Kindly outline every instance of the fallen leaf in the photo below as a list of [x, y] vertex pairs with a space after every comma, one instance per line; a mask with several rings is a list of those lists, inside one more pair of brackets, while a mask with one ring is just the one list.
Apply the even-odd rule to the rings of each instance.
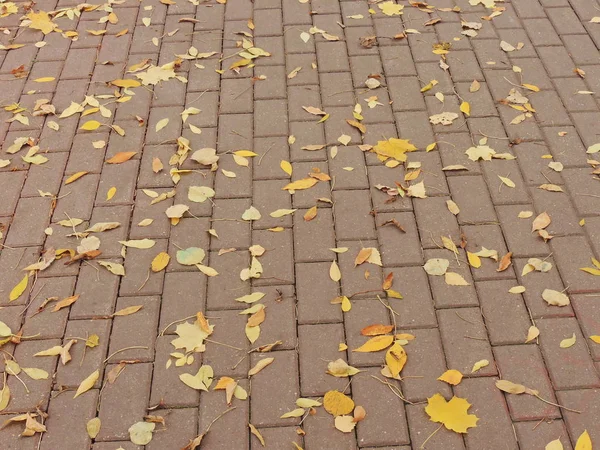
[[446, 272], [444, 275], [446, 284], [447, 284], [451, 286], [469, 286], [470, 284], [465, 280], [463, 276], [457, 273], [453, 272]]
[[329, 273], [330, 277], [333, 281], [337, 282], [341, 280], [341, 273], [338, 265], [336, 261], [334, 260], [331, 265]]
[[335, 417], [334, 424], [335, 428], [340, 431], [346, 433], [350, 433], [355, 429], [356, 423], [353, 417], [348, 415], [340, 415]]
[[81, 382], [73, 398], [75, 398], [81, 395], [91, 389], [99, 378], [100, 375], [99, 370], [96, 370], [85, 379]]
[[539, 230], [544, 229], [551, 223], [551, 219], [549, 215], [545, 212], [539, 214], [534, 220], [532, 224], [532, 232], [538, 231]]
[[573, 346], [576, 342], [576, 336], [574, 332], [572, 336], [572, 337], [561, 340], [560, 345], [559, 343], [560, 348], [568, 348]]
[[461, 374], [458, 370], [452, 369], [445, 371], [439, 378], [436, 378], [441, 381], [443, 381], [451, 385], [458, 385], [461, 381], [463, 377], [462, 372]]
[[138, 422], [130, 426], [128, 430], [131, 442], [137, 445], [145, 445], [149, 443], [152, 439], [154, 430], [156, 425], [155, 423], [142, 422]]
[[570, 300], [568, 296], [561, 292], [555, 290], [549, 289], [545, 289], [542, 293], [542, 297], [549, 305], [560, 306], [566, 306], [570, 304]]
[[342, 359], [337, 359], [336, 361], [332, 361], [328, 363], [327, 369], [327, 373], [333, 376], [338, 377], [347, 377], [352, 376], [360, 372], [360, 370], [353, 367], [349, 365]]
[[256, 436], [259, 441], [264, 448], [265, 446], [265, 441], [262, 435], [256, 427], [250, 423], [249, 426], [251, 433], [255, 436]]
[[95, 439], [99, 433], [101, 426], [101, 420], [97, 417], [90, 419], [86, 424], [86, 428], [87, 432], [91, 439]]
[[375, 352], [380, 351], [390, 346], [394, 342], [394, 337], [389, 335], [384, 335], [380, 336], [376, 336], [370, 339], [358, 348], [353, 350], [353, 352]]
[[485, 360], [481, 360], [475, 363], [472, 369], [471, 373], [474, 373], [485, 367], [489, 365], [489, 361], [484, 359]]
[[259, 360], [255, 366], [249, 370], [248, 375], [249, 377], [257, 374], [274, 361], [274, 358], [270, 357], [271, 358], [266, 358]]
[[119, 152], [107, 160], [106, 159], [106, 163], [111, 164], [120, 164], [129, 160], [138, 152], [134, 152], [132, 151], [130, 152]]
[[338, 416], [348, 414], [354, 409], [354, 403], [352, 399], [346, 395], [338, 391], [332, 390], [325, 393], [323, 400], [323, 405], [326, 411], [330, 414], [334, 416]]
[[431, 422], [441, 423], [449, 430], [459, 433], [467, 433], [468, 428], [475, 427], [479, 418], [472, 414], [468, 414], [468, 410], [471, 406], [466, 399], [453, 396], [449, 402], [445, 400], [443, 396], [438, 393], [428, 399], [428, 403], [424, 411], [429, 415]]

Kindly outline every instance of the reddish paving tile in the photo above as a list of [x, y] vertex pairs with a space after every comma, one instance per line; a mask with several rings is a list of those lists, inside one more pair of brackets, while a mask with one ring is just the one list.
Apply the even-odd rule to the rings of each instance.
[[[183, 448], [207, 430], [202, 449], [263, 449], [254, 425], [269, 448], [397, 450], [428, 449], [539, 449], [558, 438], [570, 450], [584, 429], [600, 445], [597, 429], [600, 346], [590, 337], [600, 335], [598, 252], [600, 194], [597, 170], [600, 70], [600, 33], [591, 19], [599, 15], [595, 0], [516, 0], [498, 3], [494, 14], [479, 1], [437, 0], [435, 15], [406, 1], [264, 0], [116, 2], [95, 8], [46, 0], [33, 4], [3, 2], [0, 59], [4, 102], [0, 114], [0, 284], [0, 323], [2, 354], [24, 368], [17, 378], [6, 363], [0, 363], [0, 421], [29, 412], [48, 428], [40, 437], [20, 437], [24, 421], [0, 428], [1, 449], [139, 449], [127, 430], [137, 422], [156, 420], [149, 449]], [[320, 401], [329, 390], [345, 391], [367, 414], [351, 433], [341, 433], [323, 407], [304, 411], [301, 417], [285, 418], [300, 396]], [[480, 421], [463, 436], [432, 423], [423, 407], [435, 393], [466, 398]], [[360, 330], [374, 324], [393, 326], [408, 357], [399, 380], [385, 379], [386, 351], [356, 352], [368, 339]], [[389, 138], [407, 139], [418, 148], [403, 162], [378, 155]], [[494, 384], [500, 378], [535, 389], [549, 404], [532, 396], [503, 393]], [[28, 11], [48, 13], [58, 29], [43, 31], [23, 20]], [[327, 374], [329, 362], [342, 360], [361, 371], [350, 379]], [[448, 271], [461, 276], [461, 283], [423, 269], [434, 258], [447, 260]], [[215, 376], [207, 392], [190, 386], [189, 378], [211, 366]], [[565, 293], [571, 303], [560, 308], [543, 300], [546, 289]], [[459, 370], [466, 377], [455, 388], [437, 379], [447, 369]], [[545, 241], [532, 226], [536, 216], [545, 212], [551, 217]], [[69, 344], [71, 360], [63, 364], [59, 357], [34, 354]], [[229, 382], [239, 385], [230, 406], [216, 385]], [[46, 268], [23, 271], [44, 254], [58, 257]], [[444, 112], [458, 114], [448, 125], [430, 123], [429, 117]], [[98, 436], [89, 436], [85, 425], [95, 416], [102, 422]], [[209, 337], [195, 320], [201, 312], [213, 329]], [[460, 21], [483, 25], [469, 38]], [[73, 392], [94, 372], [86, 392], [74, 399]], [[500, 269], [498, 259], [511, 252], [512, 265]], [[218, 161], [192, 157], [199, 150], [206, 156], [215, 149]], [[540, 336], [525, 344], [530, 326], [537, 326]], [[27, 376], [28, 367], [43, 370], [41, 380]], [[7, 405], [1, 392], [5, 382], [12, 395]], [[82, 262], [76, 253], [101, 251]], [[478, 263], [471, 253], [492, 251]], [[447, 54], [436, 45], [450, 43]], [[529, 271], [543, 262], [545, 271]], [[473, 372], [475, 362], [489, 362]]]

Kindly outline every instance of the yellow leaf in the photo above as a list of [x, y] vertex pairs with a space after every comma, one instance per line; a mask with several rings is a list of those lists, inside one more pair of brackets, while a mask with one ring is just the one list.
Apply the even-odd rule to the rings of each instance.
[[600, 344], [600, 335], [594, 335], [590, 336], [590, 339], [594, 342]]
[[584, 267], [579, 269], [585, 272], [596, 276], [600, 276], [600, 269], [588, 267]]
[[21, 281], [12, 289], [9, 295], [9, 301], [13, 301], [18, 299], [24, 292], [27, 287], [28, 283], [28, 275], [25, 275]]
[[575, 450], [592, 450], [592, 444], [591, 439], [587, 430], [584, 430], [584, 432], [578, 438], [576, 443]]
[[377, 145], [374, 146], [373, 149], [377, 154], [383, 157], [389, 157], [401, 162], [405, 162], [407, 158], [405, 153], [410, 152], [417, 150], [417, 148], [407, 140], [391, 138], [386, 141], [378, 141]]
[[559, 438], [550, 442], [545, 446], [545, 450], [564, 450], [564, 448]]
[[133, 306], [127, 307], [120, 310], [114, 313], [113, 316], [127, 316], [135, 313], [143, 308], [143, 305], [135, 305]]
[[260, 335], [260, 326], [255, 326], [251, 327], [246, 325], [245, 329], [245, 333], [248, 339], [251, 343], [253, 343], [257, 340]]
[[85, 379], [81, 382], [73, 398], [75, 398], [91, 389], [92, 388], [99, 377], [99, 370], [96, 370]]
[[346, 296], [342, 296], [341, 304], [341, 308], [343, 312], [348, 312], [351, 310], [352, 306], [352, 305], [348, 297]]
[[169, 119], [167, 118], [163, 118], [157, 122], [155, 127], [155, 131], [158, 132], [167, 126], [169, 122]]
[[511, 188], [515, 188], [515, 184], [513, 181], [506, 177], [498, 176], [505, 185]]
[[10, 390], [7, 383], [5, 382], [3, 387], [0, 391], [0, 411], [3, 411], [8, 406], [11, 397]]
[[481, 360], [475, 363], [472, 369], [471, 373], [475, 373], [476, 372], [482, 368], [487, 366], [489, 365], [489, 361], [484, 359], [485, 360]]
[[55, 77], [42, 77], [32, 80], [35, 82], [41, 83], [46, 82], [50, 82], [55, 80]]
[[453, 385], [457, 385], [461, 382], [463, 377], [462, 373], [457, 370], [453, 369], [450, 369], [443, 373], [438, 379], [438, 380], [443, 381], [449, 384]]
[[90, 120], [83, 124], [80, 128], [81, 129], [89, 131], [92, 131], [98, 129], [102, 124], [99, 122], [95, 120]]
[[540, 91], [539, 87], [536, 86], [531, 84], [522, 84], [522, 86], [529, 90], [533, 91], [534, 92], [538, 92]]
[[250, 430], [253, 435], [257, 437], [263, 447], [265, 447], [265, 441], [263, 437], [259, 431], [255, 426], [250, 423], [249, 426]]
[[116, 193], [117, 192], [117, 188], [113, 186], [113, 187], [110, 188], [107, 193], [106, 200], [108, 201], [112, 199]]
[[310, 177], [308, 178], [304, 178], [288, 184], [283, 188], [281, 189], [286, 190], [298, 190], [307, 189], [315, 185], [318, 181], [317, 179]]
[[335, 428], [340, 431], [346, 433], [351, 433], [356, 426], [356, 421], [355, 423], [354, 417], [347, 415], [342, 415], [335, 417], [334, 424]]
[[468, 116], [470, 116], [470, 105], [468, 102], [464, 101], [463, 101], [460, 106], [460, 111], [467, 115]]
[[286, 413], [279, 417], [282, 418], [294, 418], [301, 417], [305, 412], [306, 411], [302, 408], [297, 408], [293, 410]]
[[331, 265], [330, 268], [329, 274], [331, 279], [336, 282], [340, 281], [341, 277], [341, 273], [338, 265], [336, 261], [334, 260]]
[[57, 25], [53, 23], [48, 13], [43, 11], [36, 12], [30, 11], [26, 16], [31, 22], [28, 27], [32, 29], [37, 29], [41, 31], [46, 35], [56, 29]]
[[467, 255], [469, 263], [472, 267], [477, 268], [481, 267], [481, 261], [480, 257], [473, 253], [467, 251]]
[[471, 285], [459, 274], [454, 272], [446, 272], [444, 275], [446, 283], [451, 286], [467, 286]]
[[110, 158], [106, 160], [106, 163], [111, 164], [119, 164], [127, 161], [133, 157], [137, 152], [131, 151], [127, 152], [119, 152]]
[[252, 376], [257, 374], [274, 361], [274, 358], [270, 357], [259, 360], [255, 366], [249, 370], [248, 375], [248, 376]]
[[291, 176], [293, 171], [291, 163], [285, 160], [283, 160], [280, 162], [280, 166], [283, 171], [290, 176]]
[[390, 348], [389, 348], [386, 354], [385, 361], [393, 377], [397, 377], [403, 368], [407, 361], [407, 356], [406, 352], [400, 344], [396, 343]]
[[467, 412], [471, 406], [465, 398], [453, 397], [448, 403], [442, 395], [438, 393], [428, 399], [428, 404], [425, 408], [425, 412], [429, 415], [431, 421], [438, 423], [442, 423], [447, 429], [460, 433], [467, 433], [467, 428], [476, 427], [476, 424], [479, 419], [474, 415]]
[[52, 312], [56, 312], [64, 308], [69, 306], [74, 303], [79, 299], [80, 295], [76, 294], [77, 295], [70, 296], [58, 301], [52, 310]]
[[132, 88], [141, 86], [141, 82], [138, 81], [133, 79], [117, 79], [110, 82], [110, 84], [111, 84], [118, 87], [127, 88]]
[[233, 152], [235, 155], [243, 157], [253, 157], [258, 156], [255, 152], [248, 150], [240, 150]]
[[332, 390], [327, 392], [324, 396], [323, 401], [323, 406], [327, 412], [334, 416], [338, 416], [350, 413], [354, 408], [354, 403], [352, 399], [346, 395], [341, 392]]
[[164, 269], [168, 264], [170, 260], [170, 256], [165, 252], [160, 252], [153, 260], [151, 264], [151, 268], [153, 272], [158, 272]]
[[314, 206], [307, 210], [303, 217], [305, 221], [310, 221], [314, 219], [317, 215], [318, 212], [317, 207], [318, 206]]
[[572, 337], [564, 339], [560, 342], [560, 348], [569, 348], [573, 346], [576, 342], [576, 335], [573, 333]]
[[393, 343], [394, 337], [389, 335], [385, 335], [381, 336], [377, 336], [370, 339], [358, 348], [353, 350], [355, 352], [374, 352], [382, 350], [388, 347]]
[[95, 439], [99, 433], [101, 425], [101, 422], [99, 418], [95, 417], [88, 421], [86, 425], [86, 429], [90, 438]]
[[525, 343], [527, 343], [535, 339], [539, 336], [540, 332], [540, 330], [535, 326], [530, 326], [527, 337]]

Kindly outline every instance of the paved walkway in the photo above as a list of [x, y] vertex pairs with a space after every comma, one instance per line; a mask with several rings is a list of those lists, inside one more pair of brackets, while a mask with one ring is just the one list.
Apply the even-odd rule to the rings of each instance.
[[[77, 6], [77, 0], [0, 3], [0, 138], [0, 352], [0, 420], [14, 419], [0, 430], [0, 448], [8, 449], [121, 449], [196, 449], [247, 449], [279, 449], [542, 449], [555, 439], [571, 450], [586, 429], [595, 446], [600, 446], [600, 262], [600, 186], [597, 172], [600, 156], [600, 4], [595, 0], [495, 0], [449, 0], [380, 2], [361, 0], [143, 0]], [[434, 422], [439, 406], [424, 407], [436, 393], [467, 399], [478, 422], [463, 435]], [[436, 380], [449, 368], [465, 375], [458, 385]], [[447, 414], [463, 428], [457, 399]], [[336, 390], [347, 393], [335, 412], [331, 402]], [[367, 352], [354, 351], [367, 342]]]

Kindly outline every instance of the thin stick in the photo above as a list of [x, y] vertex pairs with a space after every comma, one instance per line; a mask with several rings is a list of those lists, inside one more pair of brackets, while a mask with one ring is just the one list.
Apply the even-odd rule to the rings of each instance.
[[117, 354], [127, 350], [134, 349], [149, 349], [148, 347], [144, 346], [129, 346], [131, 347], [126, 347], [116, 351], [107, 357], [103, 362], [104, 364], [114, 356]]
[[533, 395], [537, 398], [547, 404], [570, 411], [576, 413], [581, 414], [581, 411], [575, 410], [549, 401], [542, 398], [538, 395]]
[[419, 448], [420, 450], [424, 449], [427, 442], [442, 428], [443, 424], [439, 424], [441, 425], [429, 435]]
[[243, 349], [224, 343], [208, 339], [204, 339], [204, 341], [220, 345], [234, 349], [240, 351], [244, 350]]
[[192, 318], [194, 318], [197, 316], [195, 315], [191, 316], [189, 316], [185, 318], [176, 320], [168, 324], [159, 334], [159, 336], [163, 336], [167, 329], [171, 326], [179, 322], [182, 322]]

